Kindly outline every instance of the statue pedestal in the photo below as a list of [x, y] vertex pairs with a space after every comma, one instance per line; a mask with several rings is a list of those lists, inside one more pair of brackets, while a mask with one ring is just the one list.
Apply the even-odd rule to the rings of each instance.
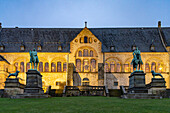
[[165, 87], [166, 81], [163, 79], [165, 78], [152, 78], [151, 84], [150, 82], [148, 89], [149, 88], [148, 92], [149, 94], [153, 94], [160, 95], [161, 92], [165, 92], [166, 90], [166, 85]]
[[129, 91], [128, 89], [129, 93], [147, 93], [148, 92], [146, 87], [145, 84], [145, 73], [142, 71], [135, 71], [132, 73], [131, 74], [129, 77]]
[[42, 88], [42, 76], [39, 71], [35, 70], [27, 70], [29, 71], [25, 74], [27, 74], [26, 87], [24, 89], [24, 94], [20, 94], [15, 97], [17, 98], [46, 98], [50, 96], [44, 94], [44, 92]]
[[10, 98], [13, 96], [17, 96], [15, 95], [20, 94], [24, 92], [24, 89], [25, 85], [19, 83], [19, 79], [17, 78], [7, 78], [5, 82], [5, 85], [3, 97]]

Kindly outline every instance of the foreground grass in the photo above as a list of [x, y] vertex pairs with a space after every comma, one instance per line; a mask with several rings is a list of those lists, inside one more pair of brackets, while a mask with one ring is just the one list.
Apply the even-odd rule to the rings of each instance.
[[19, 113], [17, 112], [24, 113], [53, 113], [57, 112], [62, 113], [108, 113], [120, 113], [118, 112], [130, 113], [134, 112], [139, 113], [161, 113], [165, 112], [166, 113], [170, 112], [170, 99], [139, 99], [141, 100], [133, 99], [123, 99], [111, 97], [55, 97], [55, 98], [35, 99], [16, 99], [0, 98], [0, 112], [5, 113]]

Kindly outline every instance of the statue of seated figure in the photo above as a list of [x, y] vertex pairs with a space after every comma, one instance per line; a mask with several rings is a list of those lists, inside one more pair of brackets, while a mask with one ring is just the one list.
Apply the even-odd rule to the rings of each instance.
[[163, 77], [160, 73], [156, 73], [152, 70], [151, 72], [153, 76], [154, 79], [156, 75], [157, 76], [160, 76], [162, 79]]

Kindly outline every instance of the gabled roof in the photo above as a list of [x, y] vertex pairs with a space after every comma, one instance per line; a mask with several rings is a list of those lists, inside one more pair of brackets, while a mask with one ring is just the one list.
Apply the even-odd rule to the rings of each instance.
[[0, 61], [4, 61], [9, 64], [10, 64], [4, 57], [0, 55]]
[[166, 43], [166, 46], [170, 46], [170, 28], [161, 28], [161, 32], [162, 36], [164, 39]]
[[[20, 46], [23, 40], [25, 47], [25, 51], [23, 52], [27, 52], [32, 49], [37, 47], [39, 45], [39, 41], [41, 42], [42, 48], [41, 52], [60, 52], [57, 48], [59, 44], [63, 48], [61, 52], [70, 52], [70, 42], [79, 34], [82, 29], [83, 28], [2, 28], [1, 33], [0, 41], [2, 42], [6, 49], [2, 52], [20, 52]], [[105, 52], [110, 52], [110, 46], [115, 46], [115, 52], [132, 52], [131, 48], [134, 43], [134, 39], [135, 41], [135, 45], [137, 45], [142, 52], [151, 52], [150, 47], [151, 43], [152, 45], [152, 40], [154, 40], [153, 42], [155, 46], [155, 51], [158, 52], [166, 52], [166, 50], [163, 45], [160, 38], [158, 30], [158, 28], [89, 28], [89, 29], [102, 43], [102, 51]], [[170, 29], [170, 28], [165, 28], [169, 33]]]

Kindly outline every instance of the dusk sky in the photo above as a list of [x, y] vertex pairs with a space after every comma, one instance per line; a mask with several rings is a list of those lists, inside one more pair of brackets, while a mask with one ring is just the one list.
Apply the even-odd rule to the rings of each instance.
[[87, 21], [89, 27], [97, 28], [100, 27], [157, 27], [157, 23], [160, 19], [163, 27], [170, 27], [170, 0], [0, 0], [0, 21], [3, 27], [16, 27], [14, 26], [23, 27], [34, 27], [65, 28], [80, 28], [84, 27], [84, 22]]

